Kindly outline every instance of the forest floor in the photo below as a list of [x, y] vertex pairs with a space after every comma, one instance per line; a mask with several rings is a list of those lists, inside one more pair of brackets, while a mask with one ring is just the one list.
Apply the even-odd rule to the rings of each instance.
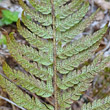
[[[99, 75], [95, 76], [94, 81], [93, 79], [92, 86], [86, 91], [85, 91], [81, 97], [81, 100], [78, 101], [73, 103], [73, 110], [80, 110], [80, 107], [84, 101], [85, 103], [90, 102], [91, 102], [95, 100], [100, 98], [104, 98], [105, 96], [110, 95], [110, 70], [106, 70], [101, 73], [99, 77]], [[102, 9], [98, 12], [98, 13], [95, 20], [94, 21], [87, 29], [86, 28], [83, 34], [93, 33], [94, 32], [98, 30], [103, 27], [104, 27], [105, 24], [108, 23], [110, 27], [110, 1], [100, 0], [88, 0], [90, 4], [90, 8], [86, 16], [87, 17], [91, 15], [98, 7]], [[18, 42], [22, 42], [25, 43], [25, 41], [22, 37], [18, 36], [17, 27], [16, 28], [16, 23], [15, 21], [9, 24], [5, 24], [5, 23], [2, 25], [0, 20], [0, 74], [4, 73], [3, 72], [2, 67], [1, 65], [4, 60], [7, 60], [12, 66], [16, 66], [16, 65], [13, 61], [12, 57], [10, 57], [9, 51], [8, 51], [4, 37], [5, 35], [6, 37], [6, 31], [9, 35], [10, 32], [15, 32], [16, 34], [16, 40], [18, 40]], [[18, 1], [16, 0], [0, 0], [0, 19], [4, 18], [2, 10], [6, 10], [7, 9], [11, 11], [18, 11], [19, 15], [18, 16], [20, 17], [22, 12], [22, 8], [18, 5]], [[101, 42], [100, 46], [96, 51], [96, 53], [101, 52], [101, 51], [104, 52], [104, 57], [109, 56], [110, 54], [110, 28], [108, 31]], [[3, 88], [0, 87], [0, 96], [2, 96], [6, 98], [4, 99], [0, 98], [0, 110], [20, 110], [20, 109], [12, 104], [8, 103], [6, 99], [10, 99], [11, 100], [9, 96], [6, 92], [4, 92]], [[2, 44], [1, 42], [2, 40]]]

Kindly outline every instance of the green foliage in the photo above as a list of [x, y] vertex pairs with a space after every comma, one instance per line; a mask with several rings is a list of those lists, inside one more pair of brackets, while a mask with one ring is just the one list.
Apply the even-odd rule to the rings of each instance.
[[0, 42], [0, 46], [2, 44], [6, 44], [7, 42], [6, 40], [6, 36], [1, 34]]
[[82, 110], [109, 110], [110, 108], [110, 96], [108, 97], [107, 97], [102, 100], [99, 100], [101, 99], [94, 101], [91, 105], [90, 103], [86, 105], [86, 104], [83, 105]]
[[[110, 60], [110, 56], [103, 59], [103, 54], [100, 54], [95, 57], [91, 63], [86, 66], [84, 63], [88, 61], [95, 53], [95, 50], [99, 47], [101, 39], [102, 39], [108, 28], [107, 25], [93, 34], [90, 34], [76, 40], [74, 38], [79, 34], [83, 32], [85, 28], [89, 26], [94, 19], [96, 14], [97, 14], [98, 10], [87, 19], [83, 19], [87, 12], [88, 11], [89, 3], [82, 0], [75, 0], [68, 2], [68, 0], [53, 0], [54, 8], [52, 4], [52, 0], [39, 0], [41, 1], [35, 0], [29, 0], [33, 8], [29, 8], [22, 0], [18, 0], [24, 11], [22, 14], [22, 21], [24, 25], [22, 26], [19, 18], [17, 22], [17, 26], [19, 34], [23, 36], [28, 43], [25, 45], [16, 41], [12, 33], [7, 38], [7, 46], [9, 50], [11, 55], [22, 68], [19, 70], [13, 69], [10, 65], [5, 62], [3, 64], [3, 69], [6, 76], [10, 81], [0, 76], [0, 83], [3, 88], [5, 88], [12, 98], [18, 105], [23, 107], [29, 110], [71, 110], [71, 105], [74, 101], [78, 100], [84, 91], [90, 87], [92, 81], [95, 75], [96, 75], [101, 71], [108, 67], [108, 61]], [[100, 99], [95, 106], [96, 101], [92, 105], [84, 105], [83, 110], [93, 110], [97, 109], [100, 110], [103, 106], [108, 108], [108, 103], [110, 105], [109, 98], [105, 98], [104, 106], [101, 102]], [[54, 102], [58, 102], [58, 107], [55, 106]], [[31, 17], [28, 20], [27, 15]], [[31, 98], [29, 94], [26, 93], [31, 93]], [[57, 90], [54, 89], [57, 87]], [[57, 70], [56, 72], [55, 67]], [[24, 88], [24, 90], [21, 89]]]
[[0, 26], [12, 24], [13, 22], [17, 22], [18, 18], [18, 14], [20, 13], [16, 12], [12, 12], [8, 10], [2, 10], [2, 15], [3, 17], [0, 21]]
[[34, 99], [36, 100], [32, 99], [31, 98], [28, 94], [25, 93], [17, 87], [17, 86], [6, 79], [4, 79], [4, 78], [0, 76], [1, 81], [1, 85], [5, 88], [6, 88], [7, 91], [13, 99], [13, 102], [14, 100], [17, 104], [26, 108], [29, 110], [37, 110], [35, 109], [39, 110], [44, 109], [44, 110], [48, 110], [45, 105], [40, 102], [38, 98]]

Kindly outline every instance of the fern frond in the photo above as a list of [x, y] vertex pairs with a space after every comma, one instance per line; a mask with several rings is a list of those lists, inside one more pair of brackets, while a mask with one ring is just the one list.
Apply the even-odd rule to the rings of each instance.
[[79, 23], [82, 18], [84, 17], [88, 10], [89, 4], [90, 3], [84, 3], [84, 4], [81, 8], [80, 10], [79, 10], [75, 13], [69, 16], [65, 19], [60, 21], [59, 23], [58, 21], [56, 28], [57, 26], [56, 30], [63, 32], [64, 32], [74, 26], [78, 23]]
[[61, 56], [65, 56], [65, 58], [69, 57], [73, 55], [77, 54], [82, 51], [87, 49], [93, 45], [94, 44], [101, 39], [102, 39], [103, 35], [104, 35], [108, 28], [106, 25], [105, 27], [96, 32], [92, 35], [89, 35], [85, 37], [83, 37], [79, 40], [77, 40], [65, 46], [63, 49], [59, 50], [58, 57], [62, 59], [63, 57]]
[[99, 8], [95, 13], [92, 14], [89, 18], [85, 19], [86, 20], [79, 23], [73, 27], [69, 30], [63, 33], [62, 32], [61, 39], [59, 37], [59, 40], [62, 40], [62, 43], [65, 44], [71, 41], [71, 39], [72, 41], [74, 37], [83, 32], [85, 28], [89, 26], [94, 19], [96, 14], [99, 12]]
[[102, 99], [96, 100], [91, 104], [90, 103], [86, 105], [87, 104], [84, 104], [81, 110], [109, 110], [110, 108], [110, 96], [109, 96], [105, 98], [101, 100]]
[[[84, 31], [85, 28], [93, 21], [96, 14], [97, 14], [98, 10], [87, 19], [82, 20], [88, 11], [89, 3], [84, 0], [29, 0], [31, 6], [29, 6], [21, 0], [18, 1], [24, 10], [22, 14], [22, 21], [24, 25], [22, 26], [19, 19], [17, 23], [18, 32], [27, 40], [26, 44], [18, 43], [14, 38], [12, 34], [8, 37], [7, 35], [7, 46], [9, 50], [11, 55], [17, 63], [25, 71], [13, 69], [6, 63], [3, 63], [3, 68], [6, 80], [3, 77], [0, 78], [3, 84], [0, 82], [3, 87], [5, 87], [8, 92], [14, 100], [15, 102], [29, 110], [70, 110], [71, 105], [74, 101], [78, 100], [82, 93], [90, 86], [93, 79], [96, 74], [108, 66], [109, 57], [103, 59], [102, 55], [96, 56], [90, 64], [84, 65], [90, 59], [92, 55], [94, 55], [95, 51], [99, 46], [100, 41], [107, 30], [108, 29], [107, 25], [103, 28], [92, 35], [88, 35], [77, 40], [75, 40], [75, 37]], [[36, 96], [35, 100], [25, 93], [27, 95], [24, 95], [22, 90], [23, 89], [31, 94], [31, 97]], [[21, 89], [20, 91], [19, 87], [23, 88]], [[9, 81], [6, 79], [11, 79]]]
[[[44, 97], [48, 97], [52, 95], [53, 91], [52, 93], [53, 88], [52, 87], [52, 83], [50, 83], [51, 85], [50, 84], [51, 89], [49, 89], [47, 85], [42, 81], [38, 80], [33, 77], [23, 73], [19, 71], [13, 70], [4, 62], [3, 66], [4, 72], [8, 78], [14, 81], [16, 79], [15, 83], [18, 85], [20, 85], [24, 88], [25, 88], [30, 91], [30, 92], [35, 93], [40, 96]], [[50, 82], [48, 77], [47, 83], [48, 82]], [[50, 90], [52, 91], [49, 91]]]
[[[78, 100], [80, 97], [83, 91], [87, 90], [87, 88], [90, 86], [90, 83], [93, 79], [95, 74], [98, 72], [102, 70], [107, 66], [107, 60], [109, 60], [110, 59], [110, 57], [103, 60], [102, 61], [101, 65], [100, 64], [98, 64], [100, 60], [99, 60], [101, 58], [101, 56], [99, 56], [94, 60], [93, 65], [89, 66], [89, 67], [87, 67], [87, 69], [85, 67], [82, 69], [82, 73], [79, 74], [79, 75], [74, 72], [73, 75], [70, 76], [70, 77], [73, 77], [76, 74], [76, 76], [78, 76], [78, 77], [74, 77], [74, 80], [71, 81], [71, 82], [68, 83], [67, 85], [65, 84], [64, 85], [61, 82], [60, 83], [64, 87], [60, 89], [64, 89], [64, 88], [68, 90], [65, 91], [61, 94], [60, 92], [59, 93], [60, 95], [58, 95], [59, 97], [58, 97], [59, 104], [62, 109], [62, 110], [66, 108], [70, 107], [73, 102], [73, 101]], [[70, 84], [72, 88], [74, 86], [74, 88], [67, 89], [68, 87], [70, 87]], [[92, 109], [88, 108], [87, 110], [92, 110]], [[68, 77], [68, 76], [65, 76], [65, 79], [66, 79], [66, 77]], [[94, 65], [94, 67], [90, 67]], [[93, 110], [97, 110], [97, 109], [93, 109]], [[84, 107], [84, 110], [86, 110]], [[95, 67], [97, 65], [97, 67]], [[65, 88], [66, 86], [67, 88]], [[99, 110], [101, 110], [101, 108]], [[94, 68], [95, 67], [95, 69]], [[99, 68], [101, 68], [99, 69]], [[102, 69], [100, 70], [100, 69]], [[90, 70], [88, 71], [88, 70]], [[63, 80], [64, 81], [64, 79]], [[67, 81], [65, 80], [65, 81]], [[73, 83], [75, 83], [73, 84]], [[97, 62], [98, 62], [98, 63]], [[91, 70], [91, 71], [90, 71]], [[86, 71], [87, 71], [87, 72]], [[77, 79], [78, 78], [78, 79]], [[98, 104], [97, 104], [98, 105]], [[88, 105], [89, 106], [89, 105]]]
[[[38, 66], [34, 63], [30, 63], [30, 61], [29, 61], [24, 57], [23, 57], [21, 53], [20, 55], [19, 48], [18, 50], [15, 46], [16, 49], [12, 48], [17, 44], [12, 44], [14, 43], [10, 41], [13, 41], [9, 39], [11, 38], [7, 37], [8, 42], [7, 46], [10, 51], [11, 54], [19, 64], [21, 64], [24, 69], [25, 67], [25, 70], [29, 71], [31, 74], [36, 75], [38, 76], [36, 77], [39, 77], [44, 80], [47, 80], [47, 78], [49, 74], [47, 69], [42, 67], [41, 65], [39, 68], [38, 70]], [[11, 37], [12, 39], [14, 38], [12, 37]]]
[[56, 6], [58, 7], [61, 6], [67, 3], [69, 0], [54, 0], [55, 7]]
[[34, 10], [29, 8], [22, 0], [19, 0], [19, 3], [24, 10], [26, 12], [34, 19], [40, 23], [44, 26], [48, 26], [52, 24], [52, 20], [51, 16], [45, 16], [41, 14], [39, 14], [39, 13], [34, 11]]
[[71, 57], [62, 61], [60, 60], [57, 61], [57, 70], [62, 74], [66, 74], [71, 71], [75, 69], [73, 68], [77, 68], [80, 64], [82, 64], [86, 61], [92, 57], [90, 56], [93, 56], [95, 52], [95, 51], [99, 46], [100, 42], [98, 42], [95, 44], [90, 48], [84, 51], [77, 55]]
[[76, 11], [80, 6], [83, 2], [82, 0], [78, 0], [77, 3], [75, 0], [73, 1], [68, 5], [62, 6], [62, 7], [57, 9], [56, 13], [56, 17], [61, 18], [59, 19], [64, 19], [65, 18]]
[[[19, 31], [20, 35], [22, 35], [32, 46], [36, 47], [40, 50], [44, 52], [48, 52], [53, 49], [53, 46], [51, 41], [48, 41], [44, 40], [37, 36], [33, 33], [32, 33], [27, 29], [21, 26], [20, 21], [19, 19], [17, 22], [18, 33]], [[45, 48], [44, 46], [45, 44]]]
[[[96, 57], [92, 63], [92, 64], [86, 67], [84, 67], [80, 70], [83, 72], [77, 73], [77, 71], [70, 72], [69, 74], [64, 76], [61, 82], [61, 80], [58, 80], [58, 84], [57, 82], [58, 87], [64, 90], [70, 87], [73, 87], [74, 85], [87, 80], [90, 79], [92, 79], [94, 76], [95, 75], [101, 71], [105, 69], [104, 68], [108, 66], [107, 63], [110, 59], [110, 57], [105, 58], [101, 61], [102, 56], [100, 55]], [[90, 81], [91, 83], [91, 80]]]
[[30, 3], [36, 10], [37, 11], [41, 12], [42, 14], [46, 14], [46, 15], [51, 13], [51, 6], [50, 1], [48, 1], [46, 0], [46, 3], [34, 0], [29, 0]]
[[[33, 47], [26, 46], [23, 44], [18, 43], [14, 40], [10, 40], [8, 43], [10, 44], [7, 44], [17, 49], [16, 52], [17, 50], [20, 55], [25, 56], [25, 58], [29, 60], [29, 61], [33, 61], [39, 63], [37, 64], [41, 64], [47, 66], [54, 64], [53, 63], [53, 58], [49, 58], [51, 57], [47, 54], [46, 56], [46, 53], [40, 52], [42, 51], [39, 52], [32, 48]], [[13, 37], [11, 34], [10, 37]]]
[[34, 99], [36, 100], [32, 99], [31, 98], [28, 94], [22, 92], [24, 91], [21, 90], [12, 83], [6, 79], [4, 79], [0, 74], [0, 81], [1, 79], [0, 84], [3, 88], [5, 88], [8, 93], [9, 95], [10, 93], [10, 97], [13, 98], [13, 101], [18, 104], [18, 105], [28, 109], [29, 110], [42, 110], [40, 109], [44, 110], [48, 110], [48, 108], [46, 108], [46, 106], [40, 102], [41, 101], [37, 98]]
[[31, 60], [43, 65], [48, 66], [53, 64], [53, 61], [49, 59], [49, 56], [44, 53], [36, 51], [36, 50], [31, 47], [27, 46], [17, 43], [16, 43], [15, 47], [19, 46], [18, 49], [19, 49], [19, 53], [23, 56], [26, 56], [24, 57], [30, 61], [31, 61]]
[[[75, 87], [63, 92], [62, 95], [59, 95], [58, 100], [60, 106], [62, 110], [66, 110], [64, 109], [70, 107], [73, 102], [79, 99], [81, 94], [82, 94], [83, 91], [87, 90], [87, 88], [91, 85], [87, 83], [89, 82], [88, 81], [80, 83], [76, 86]], [[59, 94], [61, 94], [60, 91]]]
[[[46, 28], [43, 27], [38, 25], [39, 25], [33, 22], [27, 18], [26, 18], [26, 16], [24, 16], [24, 14], [22, 14], [22, 20], [25, 26], [27, 26], [28, 29], [30, 29], [35, 34], [38, 35], [39, 37], [45, 38], [45, 39], [52, 38], [52, 28], [51, 27], [48, 27], [48, 30]], [[48, 31], [49, 30], [49, 31]]]

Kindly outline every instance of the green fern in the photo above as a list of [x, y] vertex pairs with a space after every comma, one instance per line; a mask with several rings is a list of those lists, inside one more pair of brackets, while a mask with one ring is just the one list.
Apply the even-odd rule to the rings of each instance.
[[[11, 69], [10, 65], [5, 62], [3, 64], [3, 69], [5, 74], [5, 78], [0, 75], [0, 85], [5, 88], [8, 93], [15, 103], [29, 110], [71, 110], [71, 106], [74, 101], [78, 100], [84, 91], [88, 89], [95, 75], [101, 71], [108, 66], [108, 62], [110, 59], [110, 57], [103, 58], [103, 54], [100, 54], [95, 57], [91, 64], [87, 65], [83, 65], [95, 54], [95, 50], [99, 47], [101, 39], [102, 39], [108, 28], [107, 25], [92, 35], [90, 34], [77, 40], [74, 39], [77, 35], [83, 32], [85, 28], [89, 26], [94, 19], [96, 14], [97, 14], [98, 10], [88, 18], [84, 20], [83, 19], [87, 12], [88, 11], [89, 3], [82, 0], [39, 0], [41, 1], [35, 0], [29, 0], [29, 1], [33, 8], [28, 7], [22, 0], [18, 0], [24, 11], [22, 14], [22, 21], [25, 26], [22, 26], [19, 19], [17, 23], [18, 32], [23, 36], [28, 43], [28, 45], [21, 44], [16, 41], [12, 33], [7, 37], [7, 46], [9, 50], [11, 55], [22, 68], [24, 69], [25, 73], [21, 70]], [[104, 104], [99, 100], [95, 102], [91, 105], [90, 104], [82, 106], [82, 110], [103, 110], [109, 107], [110, 102], [110, 98], [108, 97], [104, 99]], [[31, 18], [30, 19], [26, 17], [28, 14]]]
[[110, 102], [110, 97], [107, 97], [102, 100], [98, 99], [100, 100], [94, 101], [91, 105], [90, 103], [86, 105], [83, 105], [82, 110], [109, 110], [110, 108], [110, 104], [109, 106]]

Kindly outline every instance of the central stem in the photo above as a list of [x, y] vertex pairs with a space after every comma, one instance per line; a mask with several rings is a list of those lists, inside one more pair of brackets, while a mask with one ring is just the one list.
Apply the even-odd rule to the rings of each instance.
[[53, 110], [58, 110], [57, 96], [57, 74], [56, 61], [57, 54], [56, 49], [56, 36], [55, 38], [56, 34], [55, 21], [55, 13], [54, 0], [51, 0], [52, 10], [52, 17], [53, 31], [53, 55], [54, 61], [53, 62], [54, 76], [54, 94], [55, 102], [54, 106], [55, 104], [55, 109]]

